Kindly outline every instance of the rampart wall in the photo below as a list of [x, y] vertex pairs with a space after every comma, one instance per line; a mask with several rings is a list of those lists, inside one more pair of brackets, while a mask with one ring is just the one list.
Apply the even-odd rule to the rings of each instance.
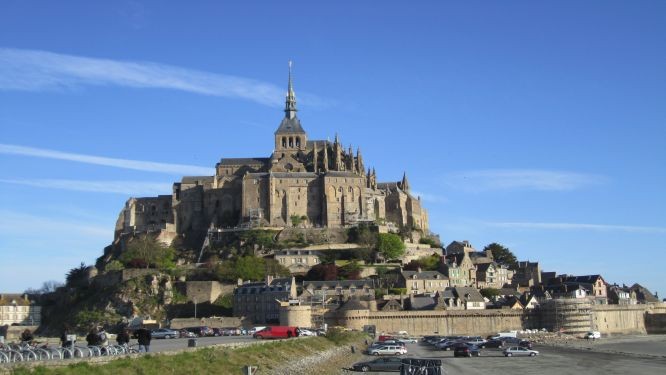
[[[349, 310], [327, 314], [325, 319], [329, 325], [339, 325], [360, 330], [367, 325], [375, 325], [377, 333], [405, 331], [415, 335], [424, 335], [436, 333], [442, 335], [464, 334], [485, 336], [503, 331], [527, 329], [540, 329], [546, 327], [544, 319], [550, 316], [542, 311], [501, 310], [451, 311], [399, 311], [391, 312], [360, 310]], [[649, 305], [593, 305], [588, 312], [590, 329], [600, 331], [603, 335], [626, 334], [666, 333], [666, 303]]]
[[647, 333], [645, 321], [645, 317], [649, 308], [647, 305], [594, 305], [592, 308], [592, 329], [600, 332], [605, 335], [612, 334], [643, 334]]
[[377, 332], [390, 332], [405, 331], [415, 335], [426, 335], [436, 333], [442, 335], [448, 335], [461, 334], [487, 336], [501, 331], [518, 330], [532, 326], [532, 322], [538, 321], [528, 312], [509, 310], [460, 311], [408, 311], [386, 312], [366, 312], [360, 310], [356, 311], [348, 311], [338, 316], [339, 324], [344, 325], [350, 328], [363, 329], [363, 325], [375, 325]]

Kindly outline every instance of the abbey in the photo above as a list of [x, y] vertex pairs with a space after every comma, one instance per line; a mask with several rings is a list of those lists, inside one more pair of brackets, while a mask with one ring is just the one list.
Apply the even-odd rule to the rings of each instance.
[[418, 229], [428, 232], [428, 216], [419, 199], [411, 194], [406, 174], [397, 182], [377, 182], [375, 170], [366, 167], [359, 147], [355, 154], [351, 146], [345, 149], [336, 135], [334, 141], [309, 139], [297, 115], [296, 100], [290, 69], [284, 117], [274, 134], [274, 149], [270, 157], [256, 158], [223, 158], [215, 165], [215, 176], [183, 177], [180, 182], [174, 183], [172, 194], [155, 197], [129, 199], [121, 213], [116, 226], [116, 236], [131, 232], [158, 231], [170, 238], [180, 235], [188, 236], [204, 233], [211, 228], [289, 227], [294, 226], [339, 228], [354, 225], [360, 222], [380, 222], [400, 228]]

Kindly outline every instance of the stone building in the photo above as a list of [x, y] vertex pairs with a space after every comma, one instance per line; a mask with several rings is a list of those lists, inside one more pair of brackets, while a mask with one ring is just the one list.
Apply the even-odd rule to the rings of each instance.
[[20, 325], [24, 325], [37, 326], [41, 324], [41, 306], [36, 305], [34, 301], [30, 300], [26, 294], [0, 294], [0, 326], [17, 324]]
[[542, 280], [542, 273], [538, 262], [519, 261], [516, 269], [511, 281], [513, 285], [523, 287], [532, 287], [541, 284]]
[[242, 317], [246, 321], [256, 324], [278, 323], [280, 318], [278, 301], [287, 301], [296, 297], [296, 284], [293, 278], [273, 278], [269, 275], [264, 282], [245, 282], [239, 280], [238, 285], [233, 294], [233, 316], [238, 317]]
[[422, 271], [419, 269], [416, 271], [402, 271], [398, 282], [398, 286], [406, 289], [406, 294], [410, 295], [413, 294], [417, 294], [434, 293], [450, 286], [448, 277], [437, 271]]
[[483, 289], [484, 288], [493, 288], [498, 289], [502, 288], [505, 284], [509, 284], [511, 281], [509, 271], [506, 266], [498, 264], [494, 262], [482, 263], [477, 265], [476, 268], [477, 288]]
[[320, 263], [318, 252], [310, 250], [296, 249], [287, 249], [283, 250], [275, 251], [274, 259], [280, 264], [286, 267], [292, 275], [304, 275], [314, 266]]
[[334, 141], [310, 139], [297, 115], [296, 100], [290, 72], [283, 119], [273, 134], [274, 146], [272, 154], [267, 157], [245, 158], [223, 158], [216, 164], [214, 176], [189, 176], [174, 184], [172, 194], [149, 198], [133, 198], [128, 200], [117, 221], [116, 238], [123, 234], [159, 230], [166, 241], [180, 234], [189, 238], [204, 238], [209, 228], [240, 227], [274, 227], [279, 228], [299, 225], [334, 228], [344, 227], [365, 221], [378, 221], [404, 228], [419, 229], [427, 233], [429, 228], [427, 213], [418, 197], [412, 195], [406, 173], [399, 182], [378, 183], [375, 169], [367, 168], [359, 147], [354, 154], [352, 146], [345, 148], [336, 135]]

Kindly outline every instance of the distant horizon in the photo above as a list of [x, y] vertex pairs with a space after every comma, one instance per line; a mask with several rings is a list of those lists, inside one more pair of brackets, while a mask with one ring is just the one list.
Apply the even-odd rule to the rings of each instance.
[[635, 4], [613, 1], [538, 3], [520, 0], [509, 4], [459, 4], [427, 1], [406, 5], [400, 2], [333, 4], [290, 3], [253, 5], [205, 2], [194, 5], [141, 1], [100, 4], [78, 1], [66, 6], [26, 1], [0, 5], [0, 204], [0, 254], [9, 266], [0, 276], [3, 292], [40, 288], [44, 281], [65, 279], [66, 272], [83, 262], [91, 266], [113, 239], [116, 218], [129, 197], [171, 194], [171, 184], [186, 174], [210, 174], [221, 157], [269, 157], [286, 95], [288, 61], [293, 61], [293, 80], [301, 123], [311, 139], [332, 139], [337, 133], [344, 146], [360, 147], [367, 167], [376, 168], [379, 181], [399, 181], [406, 171], [413, 193], [420, 196], [429, 214], [430, 226], [445, 245], [455, 240], [468, 240], [478, 250], [495, 241], [509, 248], [520, 261], [538, 261], [542, 270], [575, 275], [599, 274], [609, 283], [642, 285], [653, 293], [666, 292], [661, 266], [666, 260], [666, 198], [662, 186], [666, 185], [666, 90], [666, 50], [660, 47], [666, 34], [666, 3], [654, 0]]

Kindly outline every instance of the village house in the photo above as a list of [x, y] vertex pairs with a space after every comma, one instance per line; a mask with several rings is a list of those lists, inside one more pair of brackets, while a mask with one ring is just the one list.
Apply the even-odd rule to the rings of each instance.
[[437, 271], [422, 271], [420, 268], [416, 271], [401, 271], [399, 282], [399, 287], [405, 288], [407, 294], [415, 294], [434, 293], [450, 286], [448, 277]]
[[314, 266], [320, 263], [320, 260], [317, 252], [309, 250], [293, 249], [277, 250], [274, 257], [277, 262], [288, 269], [292, 275], [304, 275]]
[[41, 306], [36, 305], [34, 301], [30, 300], [27, 294], [0, 294], [0, 326], [17, 324], [18, 325], [41, 325]]
[[240, 278], [237, 287], [234, 291], [233, 296], [233, 316], [243, 318], [254, 323], [260, 324], [279, 323], [279, 305], [276, 300], [285, 301], [297, 297], [297, 292], [296, 283], [294, 277], [288, 278], [274, 278], [271, 276], [267, 276], [265, 281], [261, 282], [244, 282]]

